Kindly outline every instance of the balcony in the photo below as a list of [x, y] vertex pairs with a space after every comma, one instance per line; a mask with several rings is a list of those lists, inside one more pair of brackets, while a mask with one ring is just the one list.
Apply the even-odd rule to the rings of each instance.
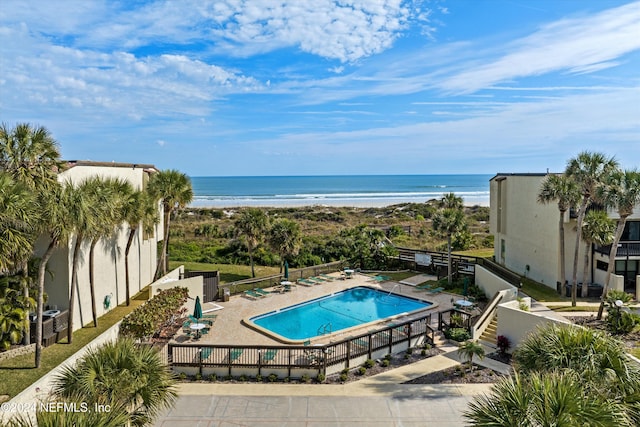
[[[620, 242], [616, 254], [616, 258], [636, 257], [640, 256], [640, 242]], [[595, 252], [608, 256], [610, 255], [611, 245], [607, 245], [603, 246], [595, 246]]]

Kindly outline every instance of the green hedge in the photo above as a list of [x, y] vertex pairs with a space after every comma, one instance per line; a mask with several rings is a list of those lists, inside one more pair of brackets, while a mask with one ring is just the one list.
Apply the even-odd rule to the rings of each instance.
[[174, 288], [160, 291], [157, 295], [152, 298], [145, 304], [139, 307], [123, 319], [120, 328], [120, 336], [140, 339], [153, 336], [154, 334], [162, 329], [164, 325], [168, 323], [172, 317], [177, 318], [182, 316], [186, 310], [183, 306], [188, 297], [188, 289], [184, 287], [176, 287]]

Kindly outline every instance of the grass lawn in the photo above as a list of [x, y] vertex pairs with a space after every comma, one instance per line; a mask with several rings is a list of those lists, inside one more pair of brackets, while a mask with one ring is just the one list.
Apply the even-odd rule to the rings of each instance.
[[34, 365], [35, 357], [34, 353], [18, 356], [14, 358], [0, 362], [0, 386], [0, 395], [7, 395], [12, 398], [28, 387], [94, 339], [136, 308], [144, 303], [148, 298], [148, 289], [132, 298], [130, 306], [120, 305], [98, 319], [98, 327], [85, 327], [73, 333], [73, 341], [71, 345], [66, 344], [66, 340], [43, 349], [40, 368], [36, 369]]
[[526, 278], [522, 280], [523, 287], [519, 290], [523, 293], [529, 296], [537, 301], [543, 302], [564, 301], [570, 301], [570, 298], [559, 295], [556, 290]]
[[[220, 284], [251, 278], [251, 267], [246, 265], [224, 264], [215, 264], [191, 262], [170, 261], [169, 265], [171, 271], [181, 265], [184, 265], [186, 271], [220, 271]], [[278, 267], [268, 267], [255, 265], [254, 269], [257, 277], [269, 276], [281, 273]]]
[[494, 249], [492, 248], [482, 248], [480, 249], [474, 249], [463, 251], [457, 251], [453, 252], [454, 254], [459, 255], [471, 256], [475, 257], [484, 258], [489, 258], [493, 256], [494, 254]]

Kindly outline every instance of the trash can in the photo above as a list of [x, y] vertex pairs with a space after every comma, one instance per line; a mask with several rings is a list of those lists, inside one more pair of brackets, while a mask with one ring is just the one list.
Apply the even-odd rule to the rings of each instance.
[[226, 288], [224, 289], [223, 290], [223, 300], [224, 302], [228, 302], [230, 299], [230, 289]]

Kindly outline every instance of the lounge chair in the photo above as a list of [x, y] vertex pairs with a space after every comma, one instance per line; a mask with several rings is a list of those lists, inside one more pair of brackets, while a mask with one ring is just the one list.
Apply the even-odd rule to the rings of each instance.
[[260, 299], [265, 297], [265, 295], [263, 295], [252, 290], [246, 290], [243, 294], [251, 299]]
[[428, 293], [433, 294], [437, 294], [443, 291], [445, 289], [442, 287], [438, 287], [433, 289], [428, 290]]
[[328, 281], [332, 281], [336, 279], [336, 277], [328, 275], [329, 274], [320, 274], [320, 276]]
[[298, 279], [298, 281], [297, 282], [302, 285], [305, 286], [309, 287], [310, 286], [314, 286], [318, 283], [307, 279]]
[[430, 289], [432, 288], [432, 284], [428, 282], [426, 282], [415, 286], [415, 288], [420, 289]]
[[260, 288], [254, 288], [253, 291], [261, 295], [266, 296], [270, 295], [270, 292], [264, 290]]
[[278, 350], [276, 349], [269, 349], [265, 351], [265, 352], [262, 359], [263, 362], [269, 362], [274, 360], [278, 352]]
[[204, 360], [208, 358], [212, 353], [212, 349], [209, 347], [205, 347], [201, 348], [201, 360]]
[[232, 348], [230, 352], [230, 359], [232, 362], [238, 360], [242, 354], [244, 349], [240, 348]]

